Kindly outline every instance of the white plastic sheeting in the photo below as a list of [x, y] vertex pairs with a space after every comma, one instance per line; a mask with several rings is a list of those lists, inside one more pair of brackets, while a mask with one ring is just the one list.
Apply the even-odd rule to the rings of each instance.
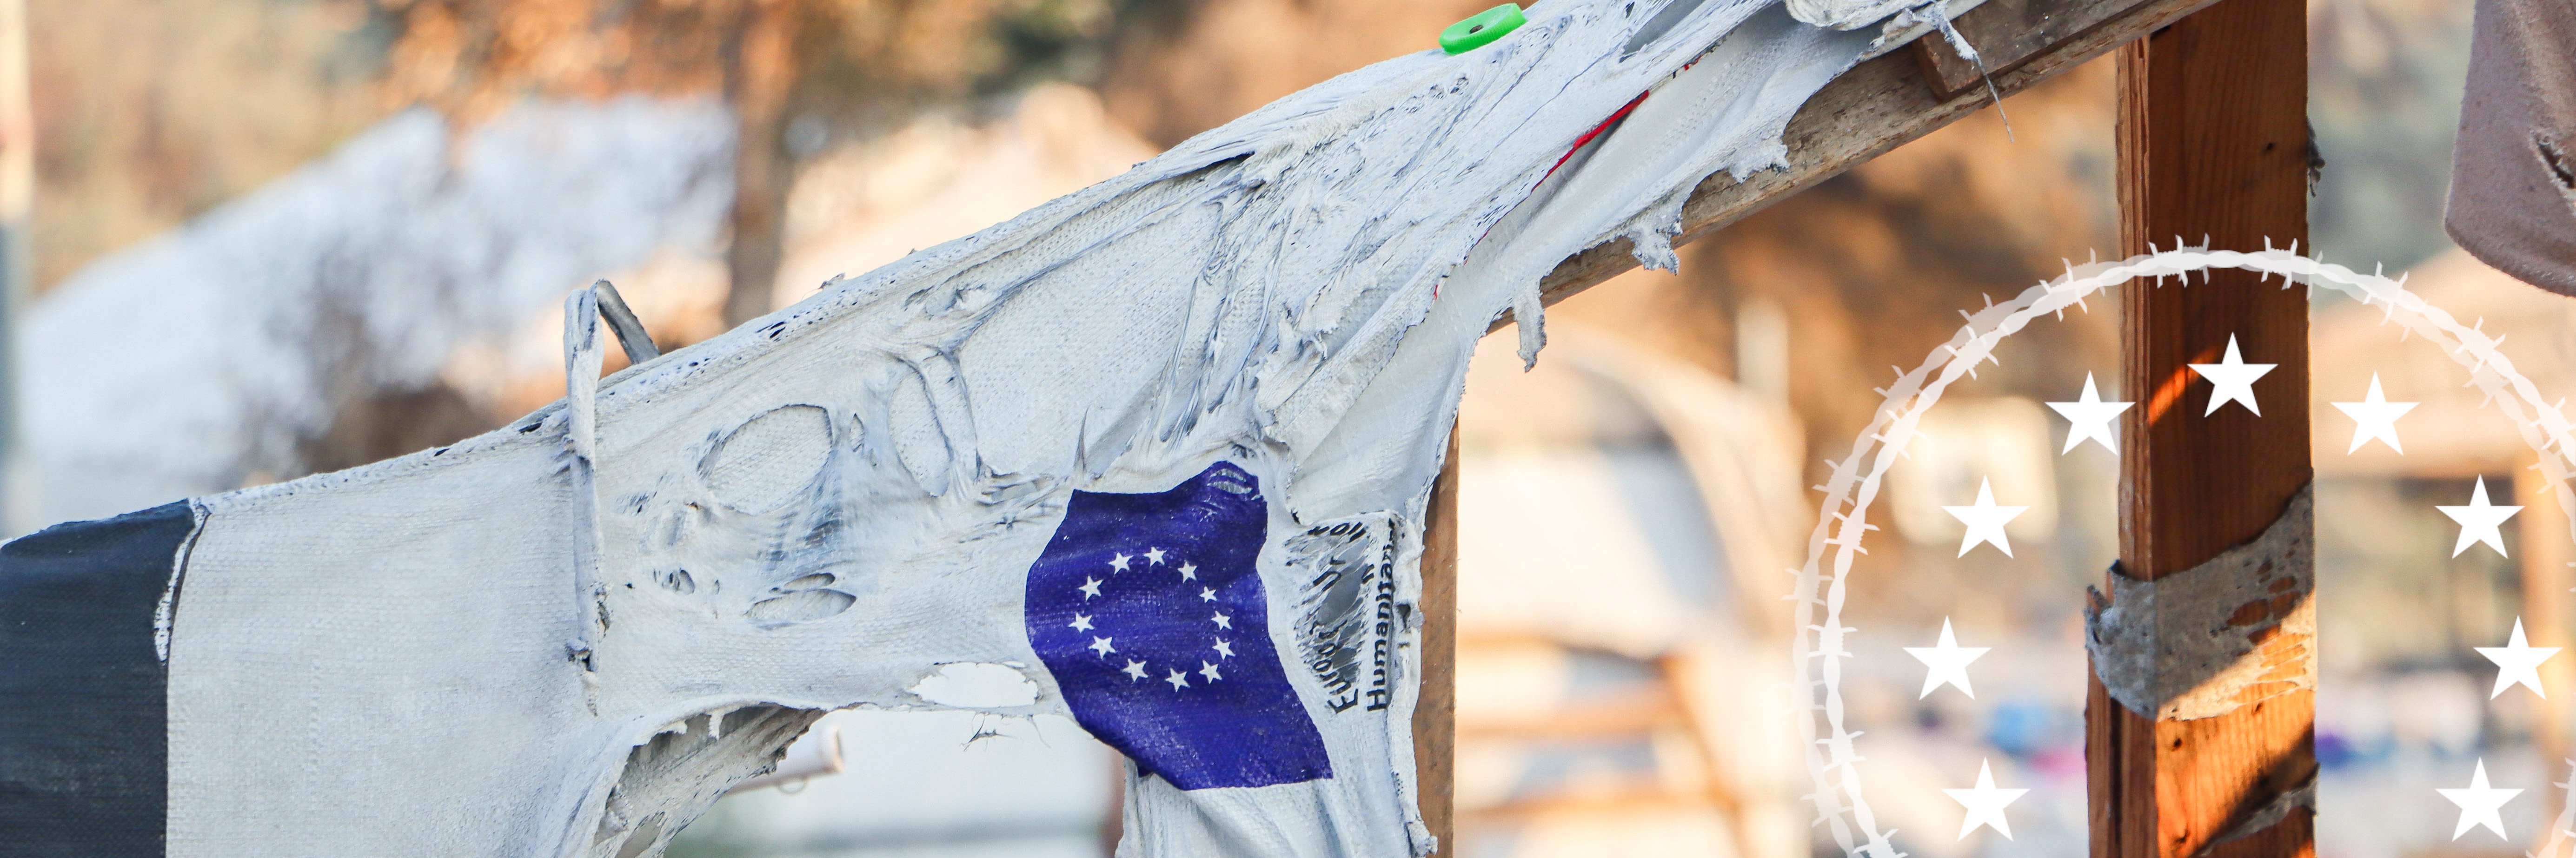
[[[860, 277], [717, 338], [591, 384], [603, 342], [578, 295], [567, 336], [571, 399], [487, 436], [365, 468], [200, 499], [206, 521], [186, 557], [169, 652], [170, 855], [499, 854], [650, 856], [732, 782], [751, 775], [825, 709], [961, 708], [922, 696], [923, 680], [963, 663], [1019, 671], [1033, 695], [968, 707], [1006, 717], [1074, 713], [1030, 622], [1032, 570], [1080, 498], [1163, 492], [1197, 476], [1263, 499], [1256, 593], [1267, 593], [1267, 638], [1330, 758], [1330, 776], [1257, 786], [1187, 789], [1131, 766], [1122, 856], [1423, 854], [1433, 845], [1413, 810], [1411, 739], [1420, 526], [1472, 348], [1491, 320], [1517, 307], [1526, 357], [1538, 347], [1537, 281], [1569, 253], [1625, 235], [1645, 262], [1669, 265], [1680, 200], [1710, 172], [1761, 170], [1781, 159], [1780, 129], [1806, 98], [1870, 48], [1870, 37], [1800, 25], [1768, 1], [1708, 0], [1638, 40], [1655, 3], [1567, 1], [1541, 5], [1519, 31], [1469, 54], [1402, 56], [1321, 84], [1184, 143], [1127, 174]], [[1565, 160], [1576, 140], [1649, 88], [1655, 93], [1617, 129]], [[1336, 600], [1335, 578], [1372, 575], [1371, 599]], [[1369, 706], [1337, 707], [1336, 681], [1370, 682]], [[1358, 631], [1321, 645], [1308, 632], [1325, 624]], [[1346, 675], [1342, 652], [1376, 655]]]

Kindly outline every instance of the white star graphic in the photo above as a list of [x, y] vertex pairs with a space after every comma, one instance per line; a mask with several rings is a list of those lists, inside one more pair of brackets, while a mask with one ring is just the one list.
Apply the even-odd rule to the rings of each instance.
[[2537, 667], [2560, 651], [2557, 647], [2544, 648], [2528, 646], [2521, 618], [2518, 617], [2506, 647], [2479, 647], [2473, 648], [2500, 668], [2490, 699], [2494, 699], [2511, 685], [2523, 685], [2542, 697], [2547, 697], [2537, 673]]
[[1957, 646], [1949, 617], [1945, 617], [1936, 647], [1905, 647], [1905, 651], [1926, 665], [1928, 669], [1918, 700], [1928, 696], [1930, 692], [1945, 684], [1954, 686], [1973, 699], [1974, 695], [1966, 671], [1966, 666], [1990, 650], [1986, 647], [1966, 648]]
[[1212, 647], [1219, 655], [1221, 659], [1233, 657], [1234, 653], [1230, 643], [1223, 639], [1217, 639]]
[[2381, 440], [2394, 451], [2404, 454], [2393, 422], [2420, 404], [2415, 402], [2389, 402], [2384, 397], [2379, 375], [2374, 371], [2366, 397], [2361, 402], [2336, 402], [2330, 403], [2357, 422], [2356, 428], [2347, 453], [2352, 453], [2371, 440]]
[[1093, 643], [1087, 647], [1102, 657], [1115, 652], [1111, 637], [1095, 637]]
[[2133, 406], [2133, 402], [2100, 400], [2093, 374], [2088, 372], [2082, 393], [2077, 401], [2044, 403], [2068, 420], [2070, 427], [2061, 456], [2086, 440], [2097, 441], [2106, 449], [2118, 454], [2118, 447], [2112, 433], [2111, 420]]
[[1190, 685], [1183, 673], [1177, 670], [1172, 670], [1165, 681], [1173, 686], [1173, 690], [1177, 691]]
[[1077, 589], [1084, 593], [1087, 600], [1101, 595], [1100, 589], [1102, 582], [1098, 579], [1086, 576], [1086, 584]]
[[1144, 554], [1150, 565], [1163, 565], [1166, 553], [1158, 547], [1153, 547], [1149, 546], [1149, 551]]
[[2231, 334], [2222, 362], [2217, 364], [2189, 364], [2190, 367], [2210, 382], [2213, 388], [2204, 416], [2212, 414], [2228, 401], [2238, 402], [2259, 417], [2260, 410], [2250, 385], [2274, 368], [2276, 364], [2249, 364], [2242, 361], [2235, 335]]
[[1076, 613], [1072, 622], [1068, 623], [1069, 628], [1079, 631], [1088, 631], [1093, 630], [1094, 626], [1090, 615]]
[[2490, 504], [2482, 476], [2477, 479], [2470, 503], [2465, 506], [2437, 505], [2437, 509], [2462, 527], [2452, 555], [2456, 557], [2472, 543], [2483, 542], [2501, 555], [2510, 557], [2502, 543], [2499, 525], [2523, 508], [2519, 506], [2499, 506]]
[[1202, 668], [1198, 672], [1208, 680], [1212, 682], [1222, 679], [1219, 670], [1219, 666], [1213, 663], [1202, 661]]
[[1220, 628], [1231, 630], [1231, 617], [1225, 614], [1220, 611], [1214, 614], [1211, 621]]
[[1197, 579], [1196, 571], [1197, 567], [1193, 564], [1185, 562], [1179, 566], [1181, 577], [1184, 581]]
[[1975, 506], [1944, 506], [1943, 509], [1967, 526], [1958, 556], [1962, 556], [1980, 543], [1991, 543], [2009, 557], [2013, 554], [2002, 527], [2029, 507], [2023, 506], [1998, 506], [1994, 504], [1989, 480], [1982, 478]]
[[1202, 588], [1200, 598], [1204, 601], [1214, 601], [1216, 597], [1212, 588]]
[[1942, 789], [1943, 792], [1966, 809], [1966, 816], [1958, 836], [1961, 841], [1980, 825], [1992, 827], [2008, 839], [2012, 837], [2003, 809], [2027, 793], [2028, 789], [1996, 789], [1991, 775], [1990, 763], [1981, 760], [1980, 774], [1973, 789]]
[[1132, 556], [1122, 553], [1115, 555], [1109, 564], [1115, 571], [1120, 572], [1129, 571]]
[[1131, 683], [1149, 677], [1145, 669], [1145, 662], [1134, 660], [1128, 660], [1122, 672], [1131, 677]]
[[2455, 841], [2472, 827], [2483, 826], [2501, 838], [2510, 839], [2505, 833], [2499, 811], [2502, 806], [2520, 793], [2522, 789], [2499, 789], [2491, 787], [2481, 757], [2478, 762], [2469, 787], [2462, 789], [2437, 788], [2437, 793], [2457, 806], [2460, 812], [2453, 837]]

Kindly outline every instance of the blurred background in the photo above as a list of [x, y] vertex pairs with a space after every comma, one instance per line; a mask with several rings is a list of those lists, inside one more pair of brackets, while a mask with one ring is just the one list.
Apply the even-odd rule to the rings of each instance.
[[[18, 446], [8, 452], [6, 522], [12, 532], [369, 462], [480, 433], [561, 396], [561, 297], [598, 276], [614, 280], [667, 351], [1100, 179], [1272, 99], [1369, 62], [1421, 49], [1484, 0], [4, 0], [23, 9], [24, 86], [0, 72], [0, 228], [24, 299], [13, 320]], [[1630, 273], [1551, 310], [1553, 342], [1535, 372], [1481, 355], [1462, 415], [1459, 840], [1466, 856], [1693, 855], [1777, 858], [1831, 853], [1815, 833], [1787, 694], [1787, 568], [1802, 562], [1824, 459], [1867, 423], [1890, 364], [1914, 365], [1985, 295], [2008, 295], [2093, 252], [2115, 252], [2111, 69], [2106, 58], [2008, 101], [1947, 128], [1683, 249], [1680, 273]], [[2556, 700], [2486, 695], [2494, 669], [2469, 647], [2501, 645], [2517, 616], [2544, 647], [2567, 639], [2567, 527], [2536, 489], [2512, 425], [2465, 393], [2446, 355], [2377, 326], [2377, 314], [2329, 297], [2315, 307], [2322, 648], [2320, 854], [2332, 858], [2517, 855], [2536, 844], [2560, 799], [2572, 657], [2547, 665]], [[2114, 552], [2116, 460], [2094, 444], [2060, 455], [2066, 425], [2039, 403], [2074, 399], [2089, 372], [2118, 399], [2114, 304], [2015, 336], [1996, 367], [1955, 388], [1892, 480], [1845, 616], [1857, 628], [1844, 683], [1873, 801], [1908, 853], [1932, 857], [2078, 854], [2083, 848], [2081, 596]], [[832, 714], [846, 771], [737, 792], [672, 850], [694, 856], [1097, 856], [1116, 838], [1117, 782], [1112, 754], [1061, 719], [870, 711]], [[2483, 316], [2543, 391], [2565, 392], [2576, 349], [2567, 302], [2508, 281], [2451, 248], [2438, 229], [2471, 18], [2468, 0], [2311, 0], [2312, 122], [2327, 165], [2315, 187], [2313, 245], [2337, 263], [2381, 263], [2463, 318]], [[2344, 452], [2351, 426], [2323, 401], [2357, 399], [2374, 371], [2391, 399], [2424, 402], [2403, 425], [2408, 453]], [[2462, 503], [2476, 477], [2528, 508], [2506, 526], [2511, 560], [2480, 547], [2448, 557], [2455, 530], [2432, 506]], [[2446, 835], [2456, 813], [2431, 790], [2462, 785], [2481, 758], [2498, 786], [2527, 790], [2503, 810], [2514, 841]], [[1937, 790], [1970, 785], [1981, 760], [2028, 795], [2009, 810], [2014, 835], [1954, 837], [1962, 811]], [[2014, 555], [1955, 552], [1960, 526], [1938, 507], [1969, 502], [1980, 477], [2025, 513], [2010, 524]], [[1924, 669], [1901, 648], [1930, 645], [1946, 619], [1964, 646], [1992, 648], [1971, 670], [1976, 692], [1915, 697]]]

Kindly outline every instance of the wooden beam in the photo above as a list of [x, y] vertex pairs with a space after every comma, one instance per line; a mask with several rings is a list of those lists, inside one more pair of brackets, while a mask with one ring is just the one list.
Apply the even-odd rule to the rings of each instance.
[[[2123, 415], [2121, 572], [2150, 582], [2194, 567], [2263, 533], [2311, 481], [2306, 291], [2227, 270], [2195, 285], [2132, 283], [2122, 291], [2123, 392], [2140, 404]], [[2124, 254], [2172, 246], [2178, 236], [2224, 249], [2253, 250], [2305, 241], [2308, 163], [2304, 4], [2299, 0], [2224, 0], [2124, 47], [2119, 57], [2119, 174]], [[2313, 856], [2313, 810], [2299, 809], [2262, 826], [2260, 812], [2313, 781], [2313, 689], [2304, 688], [2193, 720], [2155, 720], [2108, 697], [2098, 676], [2091, 679], [2087, 723], [2093, 855], [2099, 858], [2184, 858], [2188, 856]], [[2233, 337], [2247, 362], [2277, 364], [2253, 385], [2261, 415], [2234, 404], [2203, 416], [2213, 388], [2185, 364], [2217, 362]], [[2254, 652], [2279, 678], [2313, 670], [2313, 645], [2305, 636], [2274, 628]], [[2183, 670], [2160, 651], [2154, 670], [2163, 677]], [[2313, 598], [2309, 593], [2284, 593], [2288, 606]]]
[[[1789, 151], [1786, 169], [1761, 172], [1741, 183], [1721, 172], [1698, 185], [1683, 206], [1677, 245], [1708, 235], [1771, 204], [1972, 113], [1991, 101], [1982, 85], [1948, 98], [1935, 95], [1920, 62], [1902, 49], [1860, 64], [1815, 94], [1787, 126], [1783, 140]], [[2103, 18], [2099, 23], [2018, 59], [2011, 69], [1993, 75], [1994, 88], [2006, 97], [2068, 70], [2208, 5], [2212, 0], [2028, 0]], [[1629, 243], [1622, 238], [1569, 257], [1541, 282], [1544, 302], [1552, 304], [1635, 267]], [[1999, 0], [1992, 0], [1961, 17], [1961, 26], [1974, 28], [1983, 17], [2019, 14]], [[1507, 313], [1492, 328], [1510, 324]]]
[[2015, 71], [2031, 59], [2108, 22], [2126, 10], [2128, 4], [2079, 0], [1984, 0], [1976, 9], [1953, 22], [1963, 39], [1979, 52], [1982, 66], [1963, 57], [1946, 39], [1928, 36], [1917, 41], [1912, 50], [1924, 69], [1927, 83], [1938, 98], [1949, 99], [1983, 87], [1985, 76]]
[[1685, 789], [1654, 781], [1635, 780], [1627, 782], [1587, 783], [1581, 792], [1517, 800], [1473, 810], [1466, 814], [1474, 821], [1490, 825], [1503, 825], [1532, 818], [1584, 814], [1604, 816], [1627, 821], [1649, 812], [1706, 812], [1712, 805], [1712, 798], [1704, 791]]
[[1472, 717], [1459, 724], [1458, 734], [1472, 740], [1494, 740], [1540, 744], [1575, 744], [1617, 742], [1633, 742], [1663, 729], [1687, 729], [1691, 726], [1681, 703], [1667, 687], [1659, 685], [1633, 691], [1612, 693], [1604, 697], [1568, 704], [1540, 713], [1512, 718]]
[[1433, 487], [1426, 516], [1421, 572], [1424, 588], [1417, 608], [1422, 612], [1421, 636], [1423, 675], [1412, 721], [1418, 807], [1439, 848], [1435, 855], [1455, 855], [1454, 804], [1454, 753], [1456, 729], [1457, 574], [1458, 528], [1459, 432], [1453, 424], [1443, 467]]

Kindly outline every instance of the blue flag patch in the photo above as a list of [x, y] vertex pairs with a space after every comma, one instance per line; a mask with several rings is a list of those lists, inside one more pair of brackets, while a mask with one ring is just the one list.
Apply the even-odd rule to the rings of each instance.
[[1319, 733], [1290, 684], [1268, 634], [1266, 597], [1255, 564], [1266, 534], [1268, 512], [1256, 478], [1231, 463], [1219, 462], [1167, 492], [1136, 494], [1074, 492], [1063, 521], [1027, 576], [1026, 621], [1032, 647], [1054, 676], [1075, 719], [1093, 735], [1126, 754], [1144, 772], [1157, 775], [1183, 789], [1265, 786], [1329, 778], [1332, 771]]

